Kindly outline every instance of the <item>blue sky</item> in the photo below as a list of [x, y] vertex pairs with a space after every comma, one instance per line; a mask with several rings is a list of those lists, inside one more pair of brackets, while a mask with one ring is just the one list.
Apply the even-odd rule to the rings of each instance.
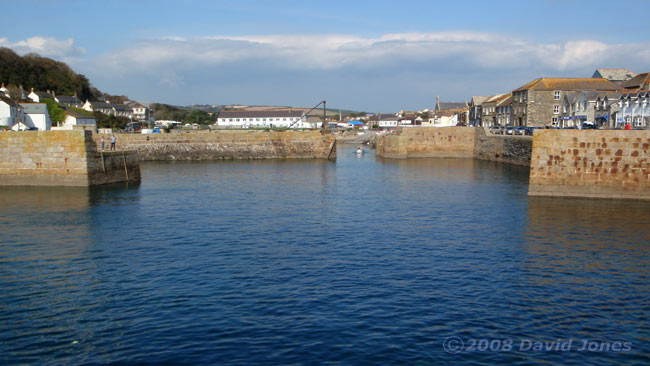
[[310, 106], [326, 97], [329, 106], [359, 110], [383, 112], [432, 107], [436, 95], [447, 101], [467, 100], [472, 96], [507, 92], [541, 76], [590, 77], [596, 67], [625, 67], [637, 72], [650, 72], [650, 1], [592, 1], [570, 0], [510, 1], [334, 1], [322, 2], [300, 1], [56, 1], [4, 0], [0, 44], [22, 53], [33, 52], [67, 62], [75, 71], [85, 74], [99, 90], [114, 94], [124, 94], [136, 100], [178, 104], [262, 104]]

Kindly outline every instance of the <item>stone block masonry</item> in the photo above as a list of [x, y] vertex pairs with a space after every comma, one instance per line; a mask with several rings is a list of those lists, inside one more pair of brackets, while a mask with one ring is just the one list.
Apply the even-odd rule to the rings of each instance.
[[415, 127], [411, 128], [404, 128], [399, 135], [385, 135], [377, 138], [376, 147], [377, 155], [388, 158], [433, 157], [472, 158], [474, 153], [475, 135], [474, 128], [468, 127], [446, 127], [436, 128], [424, 127], [420, 128]]
[[[207, 160], [230, 159], [281, 159], [296, 158], [319, 159], [331, 159], [336, 157], [335, 137], [331, 135], [322, 135], [317, 131], [223, 131], [199, 132], [159, 134], [117, 134], [117, 148], [137, 151], [141, 160], [153, 161], [160, 160]], [[102, 135], [108, 147], [111, 136], [107, 134], [95, 136], [95, 143], [99, 146]]]
[[439, 157], [474, 158], [526, 166], [530, 165], [532, 145], [532, 138], [527, 136], [495, 136], [483, 128], [463, 127], [444, 127], [440, 128], [424, 127], [404, 128], [400, 135], [386, 135], [378, 137], [376, 143], [377, 155], [388, 158]]
[[533, 146], [530, 175], [529, 196], [560, 196], [650, 200], [650, 130], [600, 130], [592, 131], [570, 130], [541, 130], [535, 132]]
[[133, 181], [140, 181], [140, 172], [137, 152], [118, 152], [106, 155], [97, 151], [91, 131], [73, 130], [71, 131], [48, 131], [0, 132], [0, 185], [55, 186], [91, 186], [116, 182]]

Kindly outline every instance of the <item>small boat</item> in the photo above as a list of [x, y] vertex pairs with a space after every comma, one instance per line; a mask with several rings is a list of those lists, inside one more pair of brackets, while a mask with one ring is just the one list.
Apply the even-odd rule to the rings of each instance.
[[358, 155], [362, 155], [364, 152], [364, 150], [360, 147], [359, 146], [356, 150], [356, 152]]

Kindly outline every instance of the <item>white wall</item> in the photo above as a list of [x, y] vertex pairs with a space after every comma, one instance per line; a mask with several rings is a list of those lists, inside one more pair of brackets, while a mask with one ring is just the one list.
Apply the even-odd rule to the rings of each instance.
[[26, 112], [24, 124], [30, 127], [36, 127], [40, 131], [49, 131], [51, 128], [51, 121], [48, 114], [27, 114]]
[[16, 112], [15, 107], [13, 107], [3, 102], [0, 102], [0, 125], [7, 126], [12, 126], [15, 122]]
[[[229, 127], [272, 127], [287, 127], [301, 118], [297, 117], [255, 117], [253, 118], [218, 118], [217, 122], [218, 126]], [[298, 122], [291, 127], [294, 128], [314, 128], [313, 124], [304, 122]]]

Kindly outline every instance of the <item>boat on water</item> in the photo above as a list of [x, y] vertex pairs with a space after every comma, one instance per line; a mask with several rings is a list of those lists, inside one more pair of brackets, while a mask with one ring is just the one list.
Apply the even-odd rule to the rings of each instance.
[[360, 147], [359, 146], [356, 150], [356, 152], [358, 155], [362, 155], [364, 152], [364, 150]]

